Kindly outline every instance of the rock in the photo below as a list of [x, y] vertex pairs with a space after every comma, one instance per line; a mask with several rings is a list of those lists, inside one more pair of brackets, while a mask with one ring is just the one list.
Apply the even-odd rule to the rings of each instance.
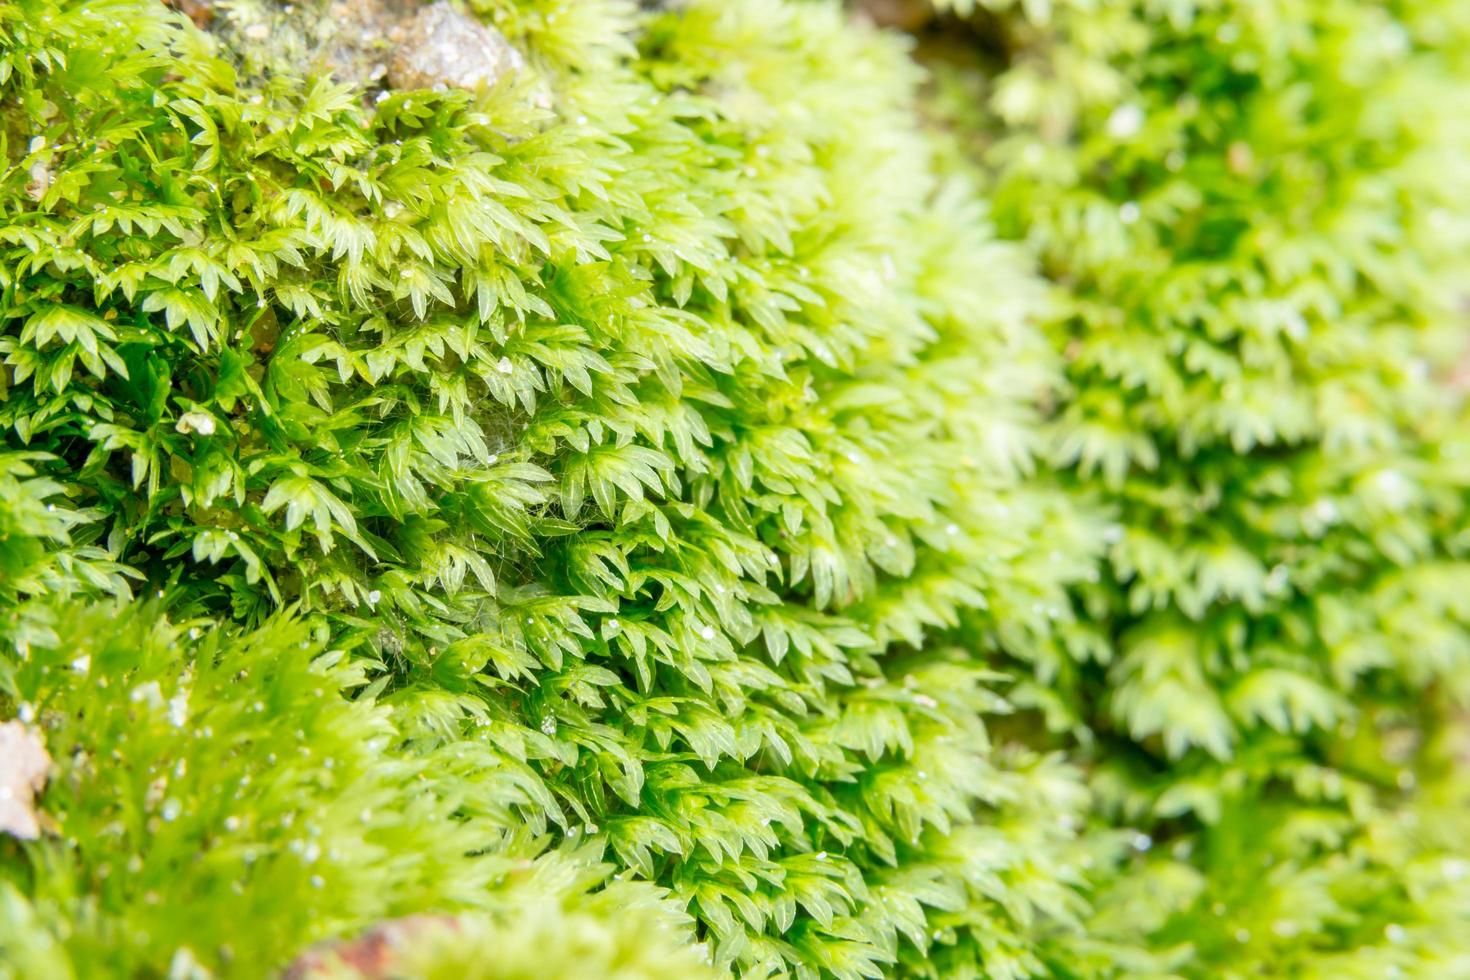
[[207, 28], [214, 16], [214, 0], [163, 0], [167, 5], [179, 11], [188, 17], [198, 28]]
[[924, 0], [859, 0], [855, 5], [858, 16], [866, 18], [878, 26], [911, 32], [916, 31], [928, 24], [934, 17], [932, 7]]
[[286, 968], [281, 980], [349, 980], [381, 980], [398, 975], [394, 970], [395, 961], [405, 949], [424, 939], [455, 932], [459, 929], [459, 922], [452, 917], [435, 915], [417, 915], [380, 923], [353, 940], [325, 942], [305, 952]]
[[498, 31], [461, 12], [444, 0], [419, 9], [414, 17], [394, 32], [395, 45], [388, 66], [388, 81], [394, 89], [418, 89], [440, 87], [470, 89], [493, 84], [506, 74], [520, 71], [525, 65], [524, 59]]
[[526, 68], [525, 58], [501, 33], [446, 0], [425, 5], [415, 0], [299, 0], [283, 5], [272, 0], [233, 0], [216, 8], [209, 28], [246, 77], [254, 78], [286, 73], [301, 77], [323, 74], [338, 82], [362, 87], [369, 94], [385, 86], [401, 90], [444, 88], [474, 89]]
[[41, 833], [41, 819], [35, 807], [35, 798], [44, 786], [50, 770], [51, 760], [40, 735], [21, 721], [10, 721], [0, 725], [0, 831], [25, 840], [35, 840]]

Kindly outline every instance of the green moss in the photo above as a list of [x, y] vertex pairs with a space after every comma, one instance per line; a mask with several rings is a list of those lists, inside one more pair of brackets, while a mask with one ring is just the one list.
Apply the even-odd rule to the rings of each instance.
[[[1043, 298], [1021, 252], [992, 241], [971, 191], [940, 180], [912, 113], [916, 73], [893, 40], [849, 27], [830, 5], [700, 3], [652, 20], [623, 2], [480, 4], [554, 94], [549, 111], [525, 82], [474, 92], [395, 92], [378, 101], [324, 81], [240, 75], [184, 20], [140, 0], [12, 12], [7, 153], [3, 351], [10, 365], [0, 417], [10, 446], [29, 448], [23, 506], [54, 505], [64, 520], [27, 545], [36, 569], [11, 597], [17, 644], [76, 613], [58, 597], [157, 592], [174, 622], [236, 624], [274, 642], [287, 607], [370, 684], [347, 706], [326, 682], [315, 709], [368, 719], [392, 711], [388, 753], [464, 802], [446, 824], [493, 842], [546, 832], [604, 853], [631, 877], [665, 886], [697, 919], [718, 963], [747, 971], [872, 977], [942, 946], [949, 961], [1037, 967], [1050, 935], [1079, 918], [1081, 777], [1060, 759], [990, 742], [984, 723], [1011, 710], [979, 654], [1000, 645], [1045, 652], [1069, 582], [1086, 575], [1089, 528], [1058, 491], [1022, 484], [1040, 440], [1038, 403], [1056, 364], [1033, 322]], [[510, 887], [500, 855], [528, 856], [530, 844], [478, 845], [425, 826], [380, 856], [404, 880], [364, 907], [321, 909], [309, 882], [211, 895], [218, 938], [174, 919], [136, 940], [119, 924], [158, 910], [77, 884], [100, 922], [95, 933], [66, 932], [70, 904], [46, 913], [65, 958], [80, 965], [120, 942], [139, 970], [161, 970], [183, 944], [208, 969], [246, 975], [323, 935], [347, 936], [384, 916], [474, 908]], [[31, 903], [54, 901], [31, 852], [7, 854], [2, 872]], [[218, 951], [258, 903], [292, 925], [276, 935], [250, 925], [251, 960]], [[117, 853], [79, 837], [73, 881], [89, 882]], [[186, 900], [163, 863], [146, 871], [163, 911]], [[88, 714], [117, 693], [66, 689], [65, 720]], [[337, 797], [321, 787], [289, 803], [328, 820]], [[289, 743], [302, 707], [265, 714]], [[22, 190], [34, 164], [54, 177], [38, 200]], [[230, 668], [232, 646], [193, 652]], [[200, 811], [189, 850], [219, 817]], [[378, 891], [370, 864], [350, 893]], [[475, 764], [427, 762], [464, 750]]]
[[0, 976], [260, 976], [293, 964], [335, 971], [394, 929], [406, 975], [869, 977], [1455, 976], [1465, 971], [1467, 781], [1459, 774], [1467, 658], [1465, 413], [1444, 378], [1462, 336], [1454, 304], [1465, 241], [1464, 16], [1448, 3], [987, 4], [967, 12], [968, 68], [942, 68], [939, 99], [920, 105], [921, 75], [898, 38], [851, 25], [834, 3], [705, 0], [652, 11], [626, 0], [474, 0], [527, 64], [489, 89], [393, 91], [322, 54], [324, 5], [220, 4], [208, 32], [152, 0], [0, 1], [0, 718], [20, 717], [55, 758], [39, 841], [0, 840]]
[[1115, 909], [1136, 886], [1099, 901], [1094, 934], [1148, 934], [1160, 958], [1120, 972], [1168, 971], [1190, 976], [1441, 976], [1464, 969], [1465, 947], [1449, 924], [1463, 913], [1463, 890], [1435, 869], [1463, 860], [1461, 817], [1434, 800], [1464, 798], [1464, 778], [1430, 752], [1470, 683], [1465, 405], [1447, 379], [1466, 348], [1463, 303], [1470, 133], [1456, 108], [1470, 91], [1462, 4], [1321, 2], [982, 5], [969, 57], [946, 56], [935, 105], [958, 126], [969, 164], [992, 182], [997, 224], [1034, 248], [1065, 306], [1053, 333], [1067, 360], [1053, 456], [1082, 494], [1116, 514], [1101, 581], [1075, 597], [1096, 642], [1062, 675], [1072, 723], [1096, 736], [1092, 782], [1104, 813], [1154, 834], [1153, 848], [1135, 871], [1151, 896], [1134, 917]]

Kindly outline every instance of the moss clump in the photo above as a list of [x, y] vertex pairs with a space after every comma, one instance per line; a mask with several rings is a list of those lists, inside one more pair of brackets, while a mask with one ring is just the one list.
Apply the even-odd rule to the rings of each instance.
[[990, 180], [1002, 234], [1026, 240], [1059, 290], [1055, 342], [1066, 358], [1053, 457], [1080, 492], [1114, 514], [1101, 581], [1075, 597], [1090, 640], [1060, 667], [1045, 704], [1091, 739], [1092, 781], [1103, 814], [1151, 834], [1149, 849], [1088, 929], [1152, 951], [1140, 961], [1099, 960], [1098, 972], [1200, 976], [1442, 976], [1465, 969], [1466, 946], [1452, 924], [1465, 914], [1463, 776], [1455, 717], [1470, 690], [1470, 559], [1465, 532], [1470, 450], [1463, 393], [1447, 382], [1467, 347], [1463, 295], [1470, 195], [1470, 131], [1457, 108], [1470, 91], [1465, 5], [1313, 0], [1289, 3], [950, 4], [968, 17], [965, 41], [942, 43], [936, 106], [957, 126], [967, 162]]
[[[1080, 917], [1081, 847], [1074, 837], [1087, 799], [1075, 770], [984, 727], [1010, 710], [985, 651], [1047, 647], [1069, 583], [1087, 574], [1088, 527], [1059, 492], [1025, 485], [1055, 360], [1033, 322], [1043, 296], [1019, 249], [992, 241], [972, 192], [940, 178], [912, 110], [916, 73], [893, 40], [849, 26], [834, 6], [764, 1], [692, 4], [659, 16], [615, 0], [472, 4], [525, 55], [526, 75], [485, 91], [389, 91], [380, 99], [332, 81], [255, 72], [182, 17], [149, 0], [3, 6], [7, 172], [0, 223], [7, 494], [0, 507], [23, 576], [6, 583], [6, 711], [28, 704], [60, 763], [43, 805], [61, 836], [0, 851], [10, 913], [2, 935], [62, 970], [160, 972], [176, 961], [235, 976], [290, 962], [306, 944], [409, 914], [492, 913], [521, 894], [518, 876], [607, 857], [653, 901], [661, 887], [695, 918], [717, 964], [744, 972], [857, 977], [916, 968], [938, 946], [953, 969], [1036, 972], [1056, 932]], [[106, 688], [67, 671], [85, 641]], [[150, 609], [81, 614], [104, 593]], [[579, 909], [580, 878], [547, 893]], [[220, 774], [272, 787], [241, 796]], [[271, 856], [242, 865], [246, 838]], [[184, 729], [167, 716], [187, 688]]]
[[1466, 971], [1470, 854], [1459, 701], [1467, 693], [1466, 418], [1444, 375], [1459, 351], [1454, 291], [1466, 237], [1465, 17], [1453, 3], [986, 4], [958, 10], [974, 51], [922, 109], [919, 72], [897, 38], [849, 23], [835, 3], [699, 0], [660, 10], [626, 0], [474, 0], [455, 9], [494, 28], [518, 54], [494, 85], [410, 89], [370, 68], [393, 58], [391, 29], [343, 53], [332, 5], [219, 4], [207, 30], [154, 0], [0, 1], [0, 711], [55, 759], [31, 841], [0, 837], [0, 976], [517, 976], [1076, 977], [1457, 975]]

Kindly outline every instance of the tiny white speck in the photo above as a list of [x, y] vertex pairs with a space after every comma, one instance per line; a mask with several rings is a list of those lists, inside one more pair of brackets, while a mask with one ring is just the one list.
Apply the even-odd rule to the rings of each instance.
[[1131, 138], [1139, 133], [1145, 121], [1145, 116], [1143, 111], [1138, 105], [1130, 103], [1117, 107], [1110, 116], [1106, 125], [1108, 135], [1115, 139], [1123, 140]]
[[1319, 524], [1328, 525], [1335, 523], [1340, 515], [1337, 505], [1333, 501], [1324, 498], [1313, 503], [1309, 511], [1310, 517]]
[[176, 727], [183, 728], [188, 719], [188, 703], [189, 695], [187, 690], [178, 693], [168, 701], [168, 719]]

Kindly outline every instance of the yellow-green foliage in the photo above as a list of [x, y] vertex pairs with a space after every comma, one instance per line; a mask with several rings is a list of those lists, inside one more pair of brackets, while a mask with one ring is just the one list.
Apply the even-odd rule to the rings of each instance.
[[1094, 736], [1092, 784], [1106, 813], [1156, 836], [1142, 876], [1151, 911], [1129, 925], [1116, 897], [1096, 903], [1108, 927], [1153, 931], [1163, 959], [1148, 968], [1194, 976], [1455, 976], [1466, 971], [1466, 946], [1453, 925], [1464, 916], [1462, 816], [1427, 800], [1464, 798], [1464, 777], [1429, 760], [1445, 751], [1444, 718], [1470, 694], [1470, 559], [1465, 532], [1470, 445], [1463, 393], [1447, 382], [1467, 350], [1464, 290], [1470, 228], [1470, 129], [1459, 107], [1470, 94], [1470, 11], [1461, 3], [1338, 0], [1080, 3], [981, 3], [970, 43], [951, 46], [936, 93], [974, 167], [988, 177], [1002, 234], [1027, 240], [1059, 290], [1055, 342], [1067, 361], [1052, 457], [1084, 496], [1113, 512], [1102, 582], [1078, 591], [1078, 610], [1092, 636], [1051, 693], [1054, 714]]
[[[1037, 972], [1051, 936], [1081, 915], [1081, 777], [1058, 757], [991, 741], [984, 721], [1011, 711], [986, 651], [1049, 649], [1068, 583], [1086, 575], [1091, 534], [1059, 492], [1025, 485], [1056, 360], [1033, 323], [1043, 294], [1018, 249], [993, 242], [972, 191], [938, 179], [912, 105], [917, 74], [893, 40], [849, 26], [835, 6], [765, 1], [693, 4], [653, 18], [618, 0], [479, 4], [478, 9], [528, 56], [527, 73], [488, 92], [371, 92], [233, 67], [201, 33], [154, 2], [7, 5], [3, 297], [7, 521], [24, 576], [8, 587], [11, 711], [27, 703], [58, 760], [57, 786], [81, 785], [89, 759], [119, 753], [119, 784], [90, 785], [85, 807], [47, 793], [61, 836], [3, 848], [16, 924], [40, 918], [74, 969], [163, 970], [183, 948], [207, 970], [249, 976], [323, 935], [346, 936], [386, 915], [473, 909], [515, 885], [505, 862], [572, 846], [666, 889], [696, 920], [717, 964], [748, 972], [859, 977], [901, 970]], [[270, 727], [271, 744], [214, 725], [219, 746], [161, 740], [135, 759], [91, 718], [112, 709], [122, 729], [157, 632], [187, 626], [211, 638], [172, 651], [163, 705], [188, 675], [230, 677], [241, 650], [289, 652], [295, 632], [317, 638], [292, 669], [303, 672], [325, 649], [352, 680], [349, 704], [329, 677], [253, 717], [248, 685], [195, 691], [188, 707]], [[126, 675], [99, 689], [64, 669], [78, 656], [54, 632], [102, 593], [148, 595], [180, 627], [85, 624]], [[146, 786], [183, 759], [193, 780], [235, 767], [259, 780], [290, 758], [280, 797], [148, 794]], [[231, 813], [262, 834], [281, 883], [234, 866], [202, 891], [190, 883], [228, 843]], [[367, 859], [353, 794], [389, 791], [428, 778], [374, 815], [406, 828]], [[299, 833], [275, 825], [296, 811], [322, 831], [320, 865], [282, 848]], [[127, 806], [136, 836], [108, 837], [112, 808]], [[320, 738], [303, 726], [315, 711], [343, 718]], [[341, 890], [323, 869], [340, 834]], [[381, 724], [382, 744], [349, 735]]]
[[1455, 976], [1466, 973], [1470, 810], [1455, 699], [1467, 693], [1466, 427], [1442, 374], [1458, 350], [1453, 289], [1467, 239], [1462, 98], [1469, 25], [1455, 3], [989, 3], [968, 11], [980, 62], [946, 73], [934, 113], [901, 39], [851, 24], [837, 4], [810, 0], [471, 0], [460, 8], [502, 32], [526, 63], [491, 89], [401, 90], [334, 80], [305, 50], [338, 12], [326, 2], [219, 4], [213, 34], [154, 0], [0, 0], [0, 720], [18, 719], [55, 760], [35, 841], [0, 836], [0, 976], [256, 977], [288, 967], [351, 975], [359, 944], [398, 934], [393, 969], [406, 976], [836, 977]]

